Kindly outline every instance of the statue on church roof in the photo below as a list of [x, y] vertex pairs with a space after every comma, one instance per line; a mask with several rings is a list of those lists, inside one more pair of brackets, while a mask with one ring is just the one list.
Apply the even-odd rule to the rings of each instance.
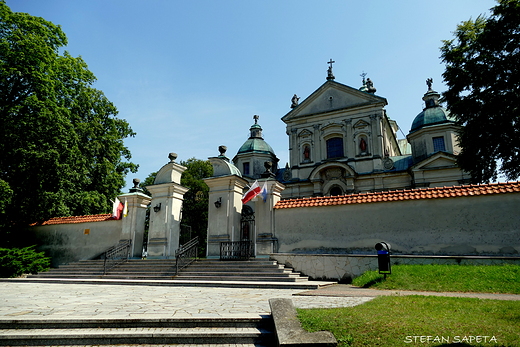
[[255, 122], [255, 124], [259, 124], [258, 123], [259, 116], [258, 115], [254, 115], [253, 118]]
[[426, 81], [427, 87], [428, 85], [428, 90], [431, 91], [432, 89], [433, 80], [432, 78], [428, 78]]
[[369, 79], [371, 78], [367, 78], [366, 82], [367, 90], [368, 93], [372, 93], [372, 94], [376, 92], [376, 88], [374, 87], [373, 82]]
[[294, 94], [291, 100], [292, 104], [291, 103], [291, 108], [294, 108], [298, 106], [299, 104], [299, 100], [300, 98], [295, 94]]

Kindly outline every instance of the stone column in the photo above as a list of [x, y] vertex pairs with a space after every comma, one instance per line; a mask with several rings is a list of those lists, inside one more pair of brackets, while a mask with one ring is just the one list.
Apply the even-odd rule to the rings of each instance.
[[259, 184], [262, 189], [265, 181], [268, 194], [265, 203], [261, 194], [255, 200], [255, 217], [256, 239], [256, 257], [268, 257], [270, 253], [274, 253], [277, 251], [276, 247], [277, 239], [275, 233], [274, 207], [281, 198], [281, 192], [285, 189], [284, 185], [273, 179], [269, 179], [265, 180], [259, 180]]
[[[240, 241], [240, 223], [242, 208], [242, 198], [244, 190], [248, 183], [245, 179], [234, 174], [230, 175], [208, 178], [204, 180], [209, 188], [208, 222], [207, 245], [207, 258], [220, 258], [220, 242]], [[215, 162], [220, 159], [215, 158], [209, 158], [215, 168]]]
[[152, 199], [147, 195], [138, 190], [130, 193], [118, 196], [118, 198], [122, 203], [127, 204], [128, 214], [122, 218], [122, 229], [121, 240], [131, 240], [132, 242], [131, 257], [136, 258], [141, 258], [144, 238], [146, 211], [147, 207]]
[[176, 154], [170, 153], [170, 162], [162, 167], [157, 174], [154, 184], [146, 187], [152, 195], [148, 241], [148, 258], [173, 258], [179, 246], [181, 211], [183, 195], [189, 190], [179, 184], [182, 173], [187, 168], [174, 162], [177, 156]]

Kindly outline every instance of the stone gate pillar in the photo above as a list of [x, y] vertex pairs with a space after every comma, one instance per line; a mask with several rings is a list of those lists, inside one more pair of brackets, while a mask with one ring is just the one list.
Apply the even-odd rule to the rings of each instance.
[[242, 198], [244, 189], [248, 183], [241, 175], [240, 171], [233, 165], [225, 155], [225, 146], [220, 146], [221, 154], [219, 157], [208, 158], [214, 169], [214, 177], [203, 179], [209, 188], [208, 219], [207, 248], [207, 258], [220, 258], [220, 242], [236, 241], [240, 241], [240, 223], [242, 208], [241, 198]]
[[281, 198], [281, 193], [285, 188], [285, 186], [274, 179], [269, 179], [265, 180], [257, 180], [262, 189], [265, 181], [267, 192], [267, 197], [265, 203], [261, 194], [254, 199], [256, 237], [256, 256], [259, 257], [266, 256], [277, 251], [277, 239], [275, 233], [275, 216], [274, 207]]
[[170, 162], [162, 167], [157, 174], [154, 184], [146, 187], [152, 195], [149, 230], [148, 237], [148, 258], [171, 258], [175, 256], [175, 251], [179, 246], [181, 210], [184, 195], [189, 189], [180, 185], [181, 174], [187, 169], [173, 161], [178, 157], [175, 153], [170, 153]]
[[130, 189], [130, 193], [120, 195], [118, 198], [122, 203], [126, 203], [128, 211], [126, 217], [122, 218], [122, 229], [121, 240], [132, 240], [130, 256], [134, 258], [141, 258], [143, 246], [146, 215], [146, 209], [152, 199], [147, 195], [143, 193], [141, 189], [137, 188], [138, 181], [134, 188]]

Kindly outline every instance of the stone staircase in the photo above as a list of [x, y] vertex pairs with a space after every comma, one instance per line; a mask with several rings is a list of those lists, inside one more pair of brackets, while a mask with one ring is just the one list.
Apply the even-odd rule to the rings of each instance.
[[87, 345], [110, 346], [118, 345], [133, 346], [152, 346], [156, 345], [169, 346], [234, 346], [238, 344], [245, 347], [262, 346], [266, 347], [276, 345], [273, 321], [270, 316], [254, 318], [220, 318], [216, 319], [208, 318], [195, 319], [191, 318], [163, 319], [95, 319], [45, 320], [37, 319], [0, 321], [0, 346], [60, 346]]
[[131, 259], [126, 262], [119, 265], [110, 270], [107, 274], [103, 274], [104, 264], [104, 260], [84, 260], [65, 265], [61, 265], [57, 268], [53, 268], [46, 272], [42, 272], [35, 275], [29, 275], [28, 278], [55, 278], [94, 279], [129, 279], [152, 280], [171, 280], [175, 275], [175, 260], [135, 260]]
[[49, 271], [27, 276], [26, 281], [76, 283], [154, 285], [187, 286], [215, 286], [226, 287], [296, 289], [316, 289], [323, 285], [333, 284], [330, 282], [323, 282], [309, 281], [308, 277], [302, 275], [274, 261], [266, 259], [253, 259], [246, 261], [227, 261], [200, 259], [187, 267], [175, 275], [175, 260], [167, 259], [161, 260], [143, 259], [132, 259], [111, 269], [107, 274], [103, 274], [103, 260], [85, 260], [54, 268]]
[[298, 273], [294, 272], [292, 268], [286, 268], [283, 264], [279, 264], [275, 261], [268, 260], [256, 259], [245, 261], [226, 261], [202, 259], [192, 264], [183, 270], [174, 278], [178, 280], [195, 281], [245, 281], [268, 282], [308, 282], [308, 277], [302, 276]]

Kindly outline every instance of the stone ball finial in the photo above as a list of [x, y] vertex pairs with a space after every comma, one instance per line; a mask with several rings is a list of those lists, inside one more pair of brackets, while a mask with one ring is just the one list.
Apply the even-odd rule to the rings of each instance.
[[221, 156], [224, 156], [227, 150], [227, 147], [223, 145], [222, 145], [218, 147], [219, 152]]
[[170, 160], [170, 162], [174, 162], [177, 157], [178, 157], [177, 153], [172, 152], [170, 153], [169, 153], [168, 157]]
[[138, 178], [134, 178], [132, 182], [133, 182], [134, 185], [133, 188], [138, 188], [139, 182], [140, 184], [140, 179]]

